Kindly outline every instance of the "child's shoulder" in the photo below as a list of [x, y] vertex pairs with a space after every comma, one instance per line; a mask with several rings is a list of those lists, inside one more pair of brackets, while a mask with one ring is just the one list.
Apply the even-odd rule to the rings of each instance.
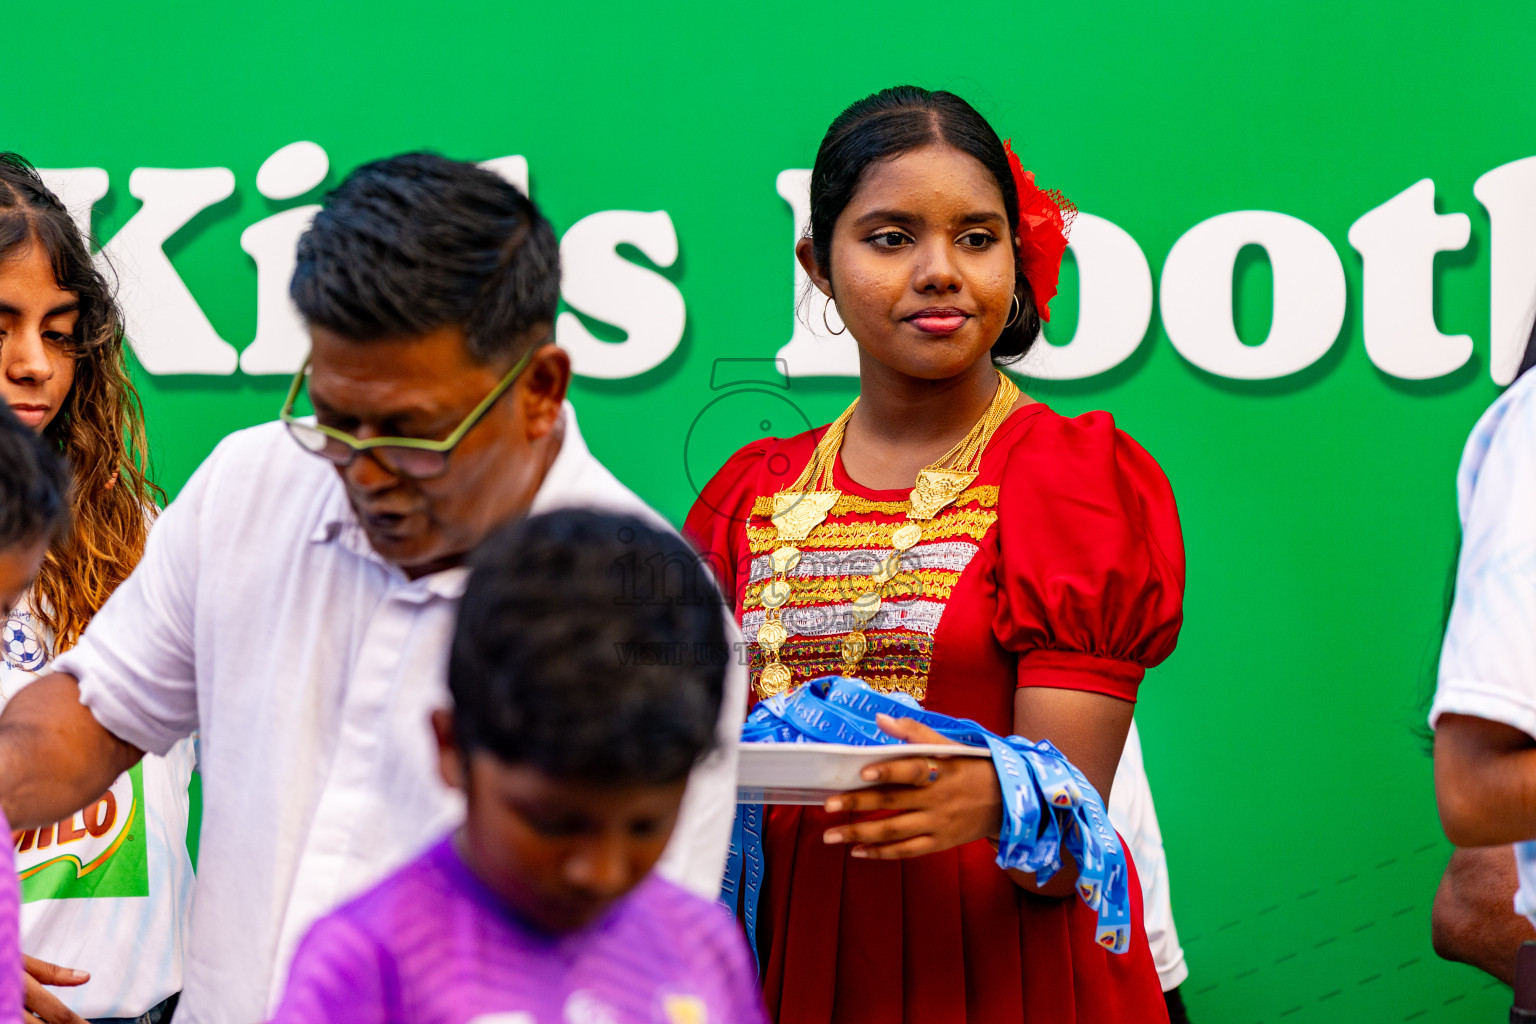
[[432, 941], [430, 926], [424, 926], [443, 905], [446, 885], [439, 859], [444, 848], [441, 843], [362, 894], [318, 920], [310, 929], [294, 956], [283, 1000], [272, 1019], [272, 1024], [329, 1024], [334, 1021], [379, 1022], [398, 1020], [389, 1009], [398, 1002], [402, 971], [412, 965], [421, 974], [421, 958], [442, 960], [444, 951]]

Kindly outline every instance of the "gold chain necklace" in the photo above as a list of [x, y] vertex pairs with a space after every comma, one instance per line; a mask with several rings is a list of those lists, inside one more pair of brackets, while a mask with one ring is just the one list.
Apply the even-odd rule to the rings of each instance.
[[[767, 659], [757, 687], [764, 698], [788, 691], [793, 681], [792, 673], [779, 657], [788, 636], [780, 611], [793, 594], [788, 578], [802, 560], [798, 547], [826, 518], [842, 494], [833, 485], [833, 469], [849, 420], [858, 403], [857, 397], [828, 429], [793, 487], [774, 494], [772, 518], [780, 545], [769, 555], [772, 577], [760, 594], [766, 617], [755, 638]], [[900, 574], [902, 555], [922, 540], [923, 525], [951, 503], [976, 479], [982, 455], [995, 432], [1011, 411], [1020, 391], [1006, 375], [998, 371], [998, 388], [987, 411], [966, 436], [942, 457], [919, 471], [909, 499], [908, 522], [893, 533], [891, 550], [871, 575], [872, 585], [852, 602], [852, 626], [841, 645], [844, 675], [853, 675], [869, 648], [864, 631], [884, 602], [880, 591]]]

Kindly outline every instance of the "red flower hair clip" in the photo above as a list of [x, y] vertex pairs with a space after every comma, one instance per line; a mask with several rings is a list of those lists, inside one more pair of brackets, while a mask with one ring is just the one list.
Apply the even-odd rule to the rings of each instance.
[[1031, 289], [1041, 320], [1049, 321], [1049, 303], [1057, 292], [1061, 264], [1067, 247], [1070, 228], [1078, 212], [1074, 204], [1057, 190], [1043, 191], [1036, 186], [1033, 173], [1024, 169], [1009, 140], [1005, 140], [1004, 147], [1018, 194], [1019, 206], [1019, 223], [1017, 227], [1020, 269]]

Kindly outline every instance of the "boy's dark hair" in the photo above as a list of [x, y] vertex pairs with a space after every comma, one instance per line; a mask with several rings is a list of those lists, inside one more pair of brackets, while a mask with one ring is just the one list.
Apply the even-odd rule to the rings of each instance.
[[[1019, 224], [1019, 197], [1002, 141], [992, 127], [968, 102], [953, 93], [907, 85], [888, 88], [853, 103], [835, 118], [822, 140], [814, 163], [810, 191], [810, 235], [816, 263], [830, 273], [832, 239], [836, 221], [855, 195], [867, 170], [874, 164], [931, 144], [944, 144], [972, 156], [992, 174], [1002, 195], [1009, 226]], [[1024, 357], [1040, 334], [1041, 324], [1032, 291], [1019, 267], [1014, 288], [1020, 311], [994, 344], [991, 353], [994, 363], [1010, 363]], [[1011, 230], [1009, 240], [1018, 261], [1017, 241]]]
[[49, 448], [4, 405], [0, 403], [0, 549], [7, 549], [52, 538], [68, 520], [70, 476], [63, 459]]
[[312, 226], [300, 239], [290, 293], [305, 320], [357, 341], [418, 335], [452, 324], [464, 328], [470, 354], [484, 363], [511, 362], [545, 335], [539, 329], [554, 323], [560, 288], [558, 247], [552, 227], [525, 195], [491, 170], [417, 151], [362, 165], [326, 196]]
[[634, 517], [582, 510], [566, 510], [522, 520], [496, 531], [476, 552], [453, 639], [448, 674], [455, 734], [464, 755], [482, 749], [505, 763], [530, 765], [553, 777], [586, 782], [664, 784], [682, 779], [712, 744], [720, 710], [727, 658], [723, 603], [703, 563], [679, 536]]

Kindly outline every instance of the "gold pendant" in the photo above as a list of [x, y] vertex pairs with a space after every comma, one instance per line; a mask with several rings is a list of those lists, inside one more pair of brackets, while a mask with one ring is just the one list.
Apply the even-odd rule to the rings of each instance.
[[901, 572], [901, 553], [893, 550], [882, 559], [877, 570], [872, 576], [877, 585], [887, 583]]
[[775, 654], [787, 639], [787, 632], [784, 626], [778, 621], [765, 621], [757, 635], [757, 643], [767, 652]]
[[907, 515], [909, 519], [922, 520], [930, 519], [946, 506], [952, 502], [975, 480], [977, 473], [927, 468], [918, 473], [915, 486], [911, 492], [910, 499], [911, 508]]
[[854, 631], [845, 637], [841, 646], [842, 658], [850, 675], [867, 653], [868, 646], [865, 634], [861, 631]]
[[785, 580], [774, 580], [765, 586], [761, 594], [762, 604], [769, 609], [778, 609], [789, 601], [791, 594], [791, 585]]
[[780, 576], [792, 573], [801, 561], [801, 553], [799, 549], [791, 545], [778, 548], [770, 554], [770, 560], [773, 573]]
[[784, 692], [789, 688], [792, 681], [792, 676], [790, 670], [782, 664], [776, 662], [765, 667], [759, 679], [759, 692], [765, 697], [771, 697]]
[[922, 527], [917, 522], [909, 522], [896, 530], [893, 535], [892, 540], [893, 547], [898, 551], [907, 551], [922, 539]]
[[879, 595], [873, 592], [865, 592], [857, 597], [852, 604], [852, 612], [855, 623], [861, 628], [873, 620], [881, 605], [882, 601]]
[[803, 542], [812, 531], [826, 519], [832, 507], [841, 496], [839, 490], [802, 492], [784, 491], [774, 494], [774, 512], [771, 518], [778, 531], [780, 541]]

